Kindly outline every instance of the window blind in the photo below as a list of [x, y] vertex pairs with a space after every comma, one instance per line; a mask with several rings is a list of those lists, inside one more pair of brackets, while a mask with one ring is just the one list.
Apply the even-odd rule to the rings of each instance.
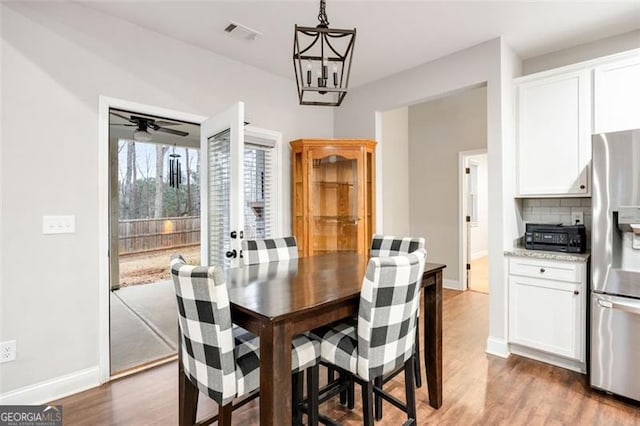
[[253, 140], [245, 143], [244, 156], [244, 200], [245, 204], [244, 213], [244, 239], [261, 239], [273, 237], [272, 233], [273, 227], [273, 200], [274, 196], [273, 189], [273, 144], [265, 144]]
[[230, 262], [224, 253], [230, 249], [230, 241], [228, 237], [230, 230], [230, 189], [231, 169], [230, 146], [230, 129], [209, 138], [208, 147], [208, 210], [209, 220], [208, 224], [209, 264], [212, 265], [216, 264], [228, 267]]

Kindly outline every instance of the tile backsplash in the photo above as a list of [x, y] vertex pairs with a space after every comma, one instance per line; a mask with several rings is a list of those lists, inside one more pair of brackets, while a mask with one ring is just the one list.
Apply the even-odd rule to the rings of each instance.
[[546, 198], [542, 199], [526, 198], [522, 200], [522, 218], [524, 222], [541, 223], [561, 223], [564, 225], [571, 225], [571, 216], [572, 212], [582, 212], [584, 217], [588, 247], [590, 245], [592, 218], [591, 198]]

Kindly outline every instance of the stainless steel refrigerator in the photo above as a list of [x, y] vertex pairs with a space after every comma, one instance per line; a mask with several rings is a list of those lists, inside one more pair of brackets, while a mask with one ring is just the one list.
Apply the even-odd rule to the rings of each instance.
[[640, 129], [596, 135], [593, 138], [593, 210], [592, 243], [591, 323], [590, 380], [593, 387], [640, 401]]

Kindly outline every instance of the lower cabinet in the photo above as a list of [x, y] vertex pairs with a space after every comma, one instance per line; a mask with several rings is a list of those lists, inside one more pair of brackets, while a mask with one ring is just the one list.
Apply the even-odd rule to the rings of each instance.
[[554, 364], [584, 372], [585, 364], [586, 334], [586, 262], [580, 262], [512, 257], [509, 261], [509, 339], [513, 352], [532, 357]]

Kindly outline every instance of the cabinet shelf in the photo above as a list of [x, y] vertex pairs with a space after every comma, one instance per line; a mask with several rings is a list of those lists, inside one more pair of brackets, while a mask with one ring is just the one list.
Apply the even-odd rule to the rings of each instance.
[[353, 187], [354, 185], [353, 183], [345, 182], [341, 182], [321, 181], [314, 181], [313, 184], [319, 185], [327, 187], [335, 187], [344, 186]]

